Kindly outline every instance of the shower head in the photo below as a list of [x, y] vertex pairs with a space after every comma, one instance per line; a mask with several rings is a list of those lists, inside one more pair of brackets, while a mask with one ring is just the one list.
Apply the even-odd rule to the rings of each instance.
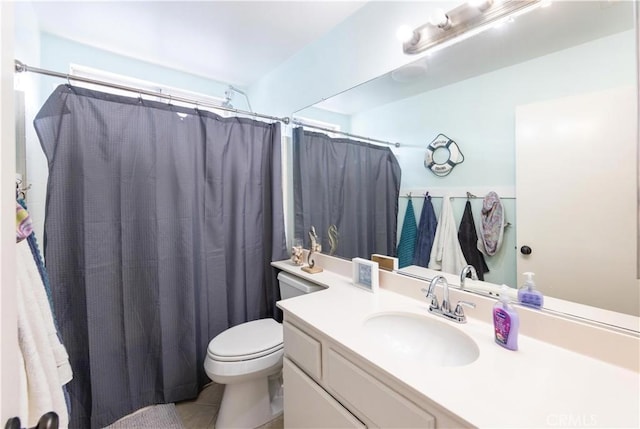
[[233, 97], [234, 88], [230, 85], [225, 92], [225, 101], [222, 103], [222, 107], [229, 108], [233, 108], [231, 101]]
[[223, 107], [230, 108], [234, 108], [234, 107], [231, 102], [234, 93], [238, 93], [242, 95], [246, 98], [248, 107], [250, 112], [253, 112], [249, 99], [245, 92], [236, 88], [231, 85], [230, 84], [226, 91], [225, 92], [225, 100], [222, 104]]

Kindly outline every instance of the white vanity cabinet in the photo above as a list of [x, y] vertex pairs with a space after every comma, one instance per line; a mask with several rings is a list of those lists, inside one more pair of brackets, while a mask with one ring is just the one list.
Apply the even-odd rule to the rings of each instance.
[[[398, 314], [450, 324], [428, 313], [428, 303], [418, 291], [416, 300], [412, 294], [424, 286], [422, 281], [392, 273], [381, 273], [381, 289], [374, 294], [353, 286], [350, 262], [320, 254], [316, 257], [325, 271], [310, 275], [288, 261], [273, 262], [274, 267], [327, 288], [318, 292], [280, 301], [277, 306], [284, 312], [284, 425], [288, 428], [310, 427], [319, 428], [385, 428], [546, 427], [569, 426], [584, 423], [594, 427], [640, 427], [639, 411], [640, 395], [637, 358], [640, 351], [638, 337], [524, 308], [520, 309], [521, 334], [517, 353], [495, 345], [491, 315], [495, 300], [474, 295], [476, 317], [470, 317], [466, 324], [454, 327], [469, 337], [478, 348], [478, 356], [472, 363], [455, 366], [441, 365], [403, 354], [403, 345], [411, 345], [421, 339], [399, 338], [398, 346], [385, 340], [385, 332], [367, 324], [377, 316]], [[519, 399], [505, 404], [497, 401], [505, 392]], [[454, 299], [467, 299], [466, 292], [451, 290]]]
[[465, 427], [466, 423], [438, 410], [424, 409], [424, 401], [419, 401], [422, 405], [410, 400], [405, 388], [399, 385], [362, 359], [294, 317], [285, 312], [284, 331], [284, 424], [286, 428], [426, 428]]

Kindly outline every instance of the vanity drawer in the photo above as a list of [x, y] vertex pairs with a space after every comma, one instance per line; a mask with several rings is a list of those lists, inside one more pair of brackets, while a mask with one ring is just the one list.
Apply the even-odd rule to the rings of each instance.
[[386, 428], [435, 428], [435, 421], [434, 417], [376, 379], [330, 348], [327, 354], [326, 382], [331, 391], [335, 392], [336, 397], [346, 403], [347, 408], [352, 409], [356, 415], [360, 415], [355, 410], [372, 422], [374, 426]]
[[344, 429], [348, 428], [361, 429], [367, 428], [346, 409], [288, 359], [286, 357], [283, 361], [284, 391], [284, 417], [285, 427], [298, 429], [305, 428], [337, 428]]
[[321, 343], [312, 337], [285, 320], [283, 328], [285, 355], [295, 363], [310, 376], [320, 381], [322, 376], [321, 357]]

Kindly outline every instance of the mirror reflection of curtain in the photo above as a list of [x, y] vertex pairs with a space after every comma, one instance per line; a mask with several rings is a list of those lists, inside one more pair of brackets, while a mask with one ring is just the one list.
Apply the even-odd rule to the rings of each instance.
[[34, 121], [49, 167], [45, 229], [45, 262], [50, 273], [54, 304], [63, 340], [69, 352], [74, 373], [71, 384], [71, 427], [103, 427], [145, 405], [178, 401], [195, 397], [203, 384], [209, 381], [202, 368], [209, 340], [228, 327], [249, 320], [272, 316], [278, 293], [270, 261], [286, 258], [281, 184], [280, 125], [239, 118], [221, 118], [213, 113], [60, 85], [48, 99]]
[[305, 247], [309, 246], [308, 232], [311, 226], [315, 227], [324, 253], [329, 251], [328, 227], [336, 224], [339, 237], [335, 255], [347, 258], [360, 257], [369, 259], [373, 253], [395, 256], [396, 248], [398, 201], [401, 176], [401, 169], [390, 148], [342, 138], [331, 138], [324, 134], [308, 131], [298, 127], [293, 130], [293, 166], [295, 237], [304, 239]]

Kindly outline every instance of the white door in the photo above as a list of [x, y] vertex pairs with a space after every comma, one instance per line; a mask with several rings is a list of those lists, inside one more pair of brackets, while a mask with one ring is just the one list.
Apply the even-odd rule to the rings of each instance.
[[[628, 87], [568, 97], [521, 106], [516, 109], [516, 163], [517, 263], [518, 273], [534, 271], [536, 284], [545, 295], [616, 311], [638, 315], [638, 283], [636, 279], [637, 253], [637, 119], [636, 96], [633, 88]], [[524, 245], [531, 249], [529, 256], [522, 253]]]
[[14, 10], [11, 2], [0, 1], [0, 426], [4, 427], [6, 420], [11, 417], [18, 416], [19, 410], [17, 390], [20, 352], [18, 348], [17, 333], [15, 255], [15, 136], [13, 75], [14, 65], [14, 22]]

